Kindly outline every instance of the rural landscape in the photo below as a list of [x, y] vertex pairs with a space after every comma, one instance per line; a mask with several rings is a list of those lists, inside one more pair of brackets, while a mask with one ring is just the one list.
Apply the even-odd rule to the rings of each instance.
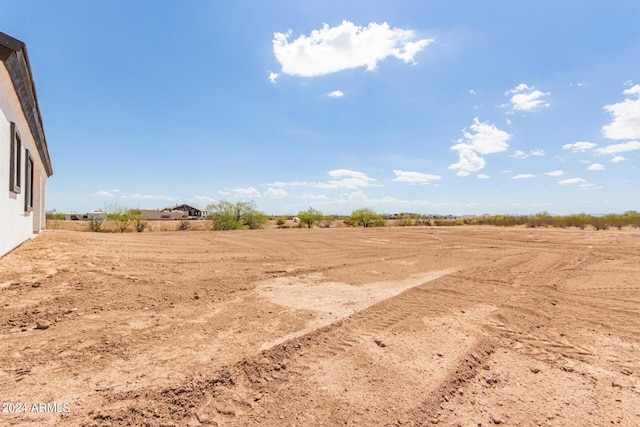
[[406, 221], [375, 227], [351, 226], [344, 220], [308, 226], [273, 219], [258, 229], [211, 231], [211, 220], [189, 222], [194, 225], [179, 230], [180, 221], [157, 221], [138, 234], [133, 226], [121, 232], [107, 223], [103, 232], [90, 232], [88, 221], [49, 221], [49, 228], [0, 260], [0, 291], [4, 305], [0, 311], [0, 335], [7, 351], [0, 355], [0, 393], [6, 403], [48, 403], [50, 410], [40, 412], [30, 407], [0, 414], [2, 425], [109, 426], [383, 425], [510, 426], [612, 425], [633, 426], [640, 424], [640, 317], [640, 229], [627, 224], [619, 227], [510, 225], [408, 226]]
[[601, 2], [430, 0], [373, 1], [107, 1], [0, 0], [0, 427], [427, 427], [640, 427], [640, 44], [640, 0]]

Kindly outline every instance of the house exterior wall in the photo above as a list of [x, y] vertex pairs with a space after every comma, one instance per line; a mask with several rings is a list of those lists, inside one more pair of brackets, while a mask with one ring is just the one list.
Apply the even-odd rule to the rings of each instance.
[[175, 220], [188, 219], [188, 215], [186, 212], [178, 211], [173, 211], [169, 212], [167, 211], [149, 210], [144, 209], [140, 210], [142, 219], [147, 220]]
[[[0, 258], [5, 254], [43, 229], [45, 225], [45, 182], [47, 177], [44, 164], [38, 153], [38, 150], [14, 88], [8, 71], [4, 63], [0, 61]], [[11, 122], [14, 122], [21, 138], [21, 162], [20, 181], [23, 187], [20, 193], [10, 192], [11, 133]], [[34, 162], [33, 179], [33, 208], [31, 212], [25, 211], [25, 196], [26, 170], [25, 163], [27, 149]]]

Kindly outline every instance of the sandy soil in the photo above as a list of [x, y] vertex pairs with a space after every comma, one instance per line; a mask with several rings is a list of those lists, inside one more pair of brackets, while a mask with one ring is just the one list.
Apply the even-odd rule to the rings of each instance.
[[568, 426], [640, 425], [640, 230], [593, 231], [478, 227], [392, 227], [377, 229], [308, 229], [213, 232], [93, 233], [50, 229], [0, 260], [0, 425], [113, 426], [243, 426], [248, 425], [317, 426], [323, 425]]

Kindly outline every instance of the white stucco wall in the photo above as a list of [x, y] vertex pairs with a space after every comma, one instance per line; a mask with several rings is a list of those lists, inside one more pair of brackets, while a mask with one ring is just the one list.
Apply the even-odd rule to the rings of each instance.
[[[0, 61], [0, 257], [32, 237], [44, 228], [46, 211], [44, 202], [45, 198], [45, 190], [46, 172], [28, 125], [23, 113], [8, 72], [4, 64]], [[9, 191], [11, 135], [10, 134], [11, 122], [15, 123], [21, 137], [22, 147], [21, 166], [21, 175], [22, 191], [18, 194]], [[33, 212], [24, 212], [25, 182], [25, 149], [29, 150], [34, 162], [34, 179]]]

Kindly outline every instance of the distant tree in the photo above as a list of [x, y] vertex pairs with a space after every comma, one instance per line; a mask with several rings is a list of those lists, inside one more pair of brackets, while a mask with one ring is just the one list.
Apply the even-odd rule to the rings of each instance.
[[363, 209], [354, 210], [351, 214], [349, 224], [353, 226], [370, 227], [375, 227], [384, 226], [385, 224], [383, 217], [371, 209], [369, 208], [361, 208]]
[[55, 209], [46, 212], [46, 219], [49, 220], [65, 220], [66, 215], [63, 213], [58, 213]]
[[299, 219], [301, 224], [305, 224], [308, 228], [312, 228], [315, 223], [320, 221], [324, 218], [322, 212], [311, 207], [310, 206], [308, 210], [299, 212], [297, 216]]
[[208, 205], [207, 209], [210, 214], [207, 218], [212, 221], [212, 228], [215, 230], [229, 230], [242, 229], [246, 227], [253, 229], [259, 228], [268, 221], [268, 217], [263, 213], [257, 210], [252, 202], [240, 202], [234, 203], [224, 200]]

